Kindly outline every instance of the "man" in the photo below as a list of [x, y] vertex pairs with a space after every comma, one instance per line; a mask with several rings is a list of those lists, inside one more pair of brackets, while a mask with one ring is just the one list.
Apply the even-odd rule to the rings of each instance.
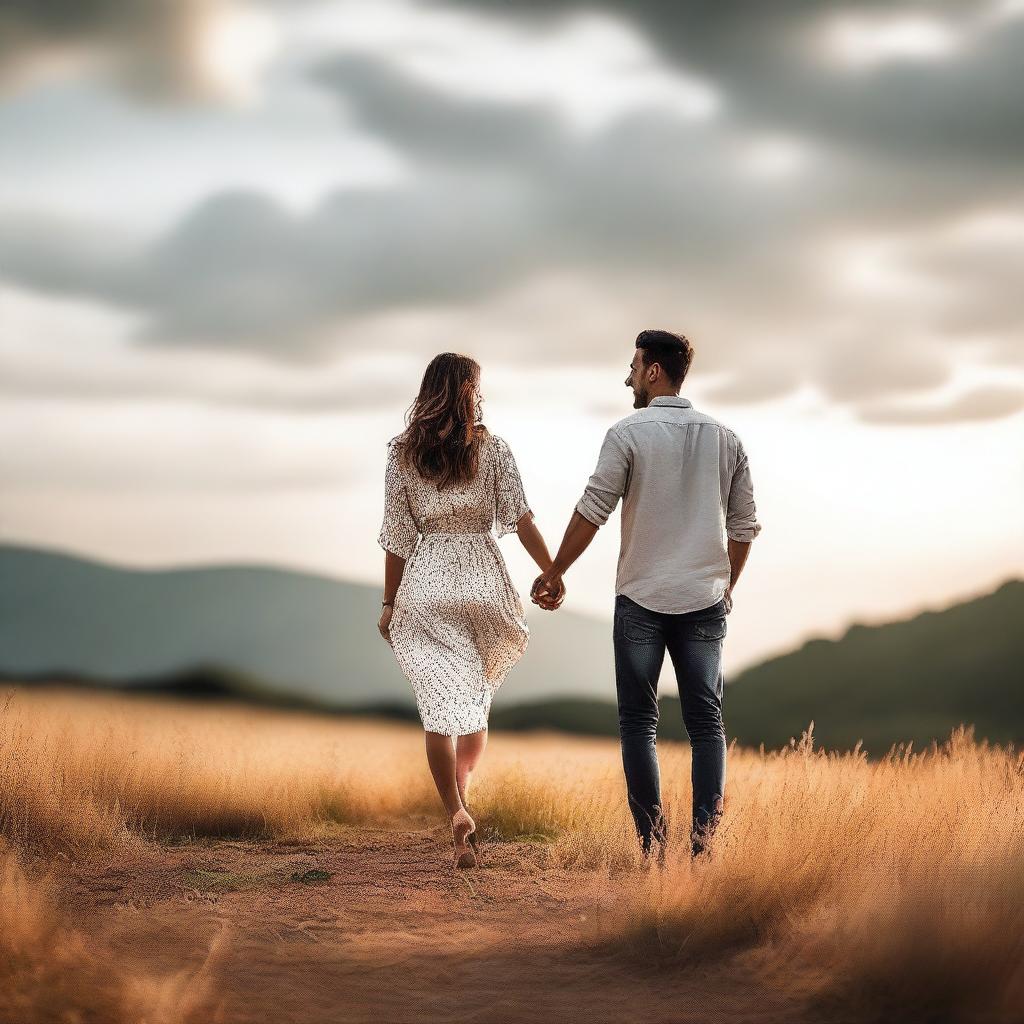
[[657, 688], [666, 648], [674, 666], [686, 729], [691, 742], [693, 803], [690, 844], [691, 856], [702, 854], [722, 815], [726, 767], [726, 741], [722, 715], [723, 687], [722, 648], [733, 591], [759, 529], [747, 456], [735, 432], [697, 410], [678, 393], [693, 359], [693, 347], [684, 336], [655, 329], [639, 333], [626, 385], [633, 390], [636, 412], [613, 425], [606, 433], [596, 467], [573, 514], [551, 568], [536, 579], [530, 597], [543, 608], [556, 609], [564, 597], [563, 575], [587, 547], [622, 497], [621, 544], [617, 572], [613, 639], [621, 748], [628, 800], [644, 855], [650, 856], [654, 842], [663, 860], [666, 836], [656, 745], [658, 716]]

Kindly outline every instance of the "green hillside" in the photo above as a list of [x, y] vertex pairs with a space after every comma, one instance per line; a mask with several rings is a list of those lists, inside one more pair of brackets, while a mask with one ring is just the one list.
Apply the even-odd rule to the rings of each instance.
[[[413, 706], [411, 689], [376, 626], [380, 611], [380, 587], [271, 566], [226, 565], [150, 570], [117, 566], [57, 551], [0, 544], [0, 674], [10, 679], [72, 678], [127, 685], [212, 667], [231, 677], [248, 677], [287, 697], [338, 707], [384, 704]], [[614, 694], [610, 623], [564, 610], [555, 615], [539, 610], [522, 594], [530, 635], [528, 655], [510, 673], [494, 704], [544, 699], [549, 694], [592, 697]]]
[[[794, 652], [769, 660], [743, 673], [727, 685], [724, 705], [727, 736], [745, 746], [776, 748], [799, 736], [813, 719], [817, 745], [835, 749], [851, 749], [860, 739], [871, 756], [883, 755], [894, 743], [913, 741], [917, 750], [934, 740], [943, 741], [959, 723], [976, 725], [976, 736], [998, 742], [1024, 742], [1024, 582], [1012, 580], [990, 595], [937, 612], [926, 612], [908, 620], [877, 626], [854, 625], [838, 640], [813, 639]], [[494, 713], [494, 724], [507, 728], [553, 727], [573, 731], [617, 735], [616, 709], [611, 702], [554, 700], [517, 706]], [[678, 698], [662, 698], [659, 737], [685, 740]]]
[[960, 722], [976, 725], [976, 735], [996, 741], [1024, 742], [1024, 581], [1010, 581], [991, 594], [938, 612], [925, 612], [909, 620], [878, 626], [853, 625], [839, 640], [812, 640], [793, 653], [769, 660], [739, 675], [726, 692], [728, 733], [746, 744], [778, 745], [802, 731], [813, 718], [816, 736], [825, 746], [848, 747], [861, 738], [870, 753], [881, 753], [893, 742], [913, 740], [918, 747], [934, 738], [943, 738]]
[[[24, 681], [53, 679], [128, 686], [195, 697], [203, 693], [293, 705], [414, 715], [410, 691], [387, 646], [376, 633], [379, 588], [268, 567], [234, 565], [150, 572], [111, 566], [56, 552], [0, 545], [0, 677]], [[817, 741], [831, 748], [848, 749], [861, 739], [870, 755], [882, 754], [895, 742], [943, 740], [961, 722], [976, 725], [976, 736], [1024, 744], [1024, 582], [1011, 580], [987, 596], [882, 626], [852, 626], [839, 640], [813, 640], [794, 651], [751, 668], [727, 683], [725, 705], [727, 734], [744, 745], [776, 747], [797, 736], [814, 720]], [[569, 613], [546, 615], [529, 606], [530, 650], [498, 694], [490, 721], [496, 729], [545, 729], [617, 735], [610, 624]], [[661, 737], [685, 739], [677, 698], [662, 699]]]

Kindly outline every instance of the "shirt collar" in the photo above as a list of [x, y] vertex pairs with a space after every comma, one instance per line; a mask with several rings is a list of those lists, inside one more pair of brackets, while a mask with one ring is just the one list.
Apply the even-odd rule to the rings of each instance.
[[680, 396], [657, 396], [649, 401], [649, 406], [659, 405], [666, 406], [684, 407], [687, 408], [692, 407], [692, 403], [687, 399]]

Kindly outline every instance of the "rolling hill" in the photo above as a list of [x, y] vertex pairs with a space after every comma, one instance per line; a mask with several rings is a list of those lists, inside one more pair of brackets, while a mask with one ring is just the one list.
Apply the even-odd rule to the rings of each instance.
[[[0, 545], [0, 675], [9, 679], [65, 679], [197, 696], [202, 694], [342, 710], [378, 710], [407, 717], [414, 711], [408, 685], [376, 630], [378, 587], [273, 568], [232, 566], [154, 571], [119, 568], [43, 549]], [[854, 625], [836, 640], [816, 639], [743, 672], [726, 685], [726, 732], [745, 745], [776, 747], [799, 735], [813, 719], [818, 743], [848, 750], [860, 739], [873, 756], [897, 742], [942, 740], [961, 722], [975, 725], [978, 738], [1024, 743], [1024, 581], [1009, 581], [989, 595], [885, 625]], [[529, 654], [512, 672], [494, 703], [492, 726], [510, 729], [546, 728], [614, 735], [617, 729], [609, 623], [566, 612], [551, 617], [528, 606], [531, 635]], [[685, 739], [678, 699], [664, 697], [659, 735]]]
[[[724, 704], [727, 735], [744, 745], [776, 748], [801, 735], [813, 719], [816, 744], [833, 749], [851, 749], [860, 739], [871, 756], [883, 755], [894, 743], [913, 741], [917, 750], [934, 740], [943, 741], [959, 723], [974, 724], [976, 738], [1024, 745], [1024, 581], [1009, 581], [990, 594], [940, 611], [927, 611], [906, 620], [877, 626], [853, 625], [838, 640], [813, 639], [794, 651], [751, 667], [727, 684]], [[555, 700], [503, 709], [494, 722], [514, 729], [547, 725], [569, 730], [616, 734], [617, 720], [615, 706], [605, 701]], [[659, 735], [666, 738], [685, 739], [678, 698], [662, 697]]]
[[960, 722], [976, 725], [976, 735], [995, 741], [1024, 741], [1024, 581], [1009, 581], [988, 595], [939, 611], [925, 612], [903, 621], [877, 626], [853, 625], [839, 640], [814, 639], [791, 653], [769, 660], [739, 675], [726, 692], [728, 732], [746, 743], [776, 746], [799, 734], [813, 718], [816, 738], [827, 746], [848, 747], [861, 738], [870, 753], [882, 753], [892, 742], [913, 740], [918, 747], [934, 738], [943, 739]]
[[[220, 566], [152, 571], [119, 567], [41, 548], [0, 544], [0, 672], [10, 678], [66, 677], [126, 684], [182, 673], [196, 667], [245, 678], [253, 685], [333, 707], [388, 704], [412, 706], [410, 687], [376, 628], [380, 608], [378, 587], [300, 572], [257, 566]], [[609, 624], [566, 611], [551, 616], [524, 599], [531, 635], [528, 655], [508, 676], [494, 704], [537, 700], [552, 694], [597, 697], [615, 694]]]

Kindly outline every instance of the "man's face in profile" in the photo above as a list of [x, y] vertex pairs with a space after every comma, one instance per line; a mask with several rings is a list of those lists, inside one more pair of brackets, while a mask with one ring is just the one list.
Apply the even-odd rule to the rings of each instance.
[[625, 382], [633, 391], [634, 397], [633, 408], [644, 408], [650, 403], [646, 385], [643, 379], [645, 372], [642, 350], [637, 347], [630, 365], [630, 373]]

